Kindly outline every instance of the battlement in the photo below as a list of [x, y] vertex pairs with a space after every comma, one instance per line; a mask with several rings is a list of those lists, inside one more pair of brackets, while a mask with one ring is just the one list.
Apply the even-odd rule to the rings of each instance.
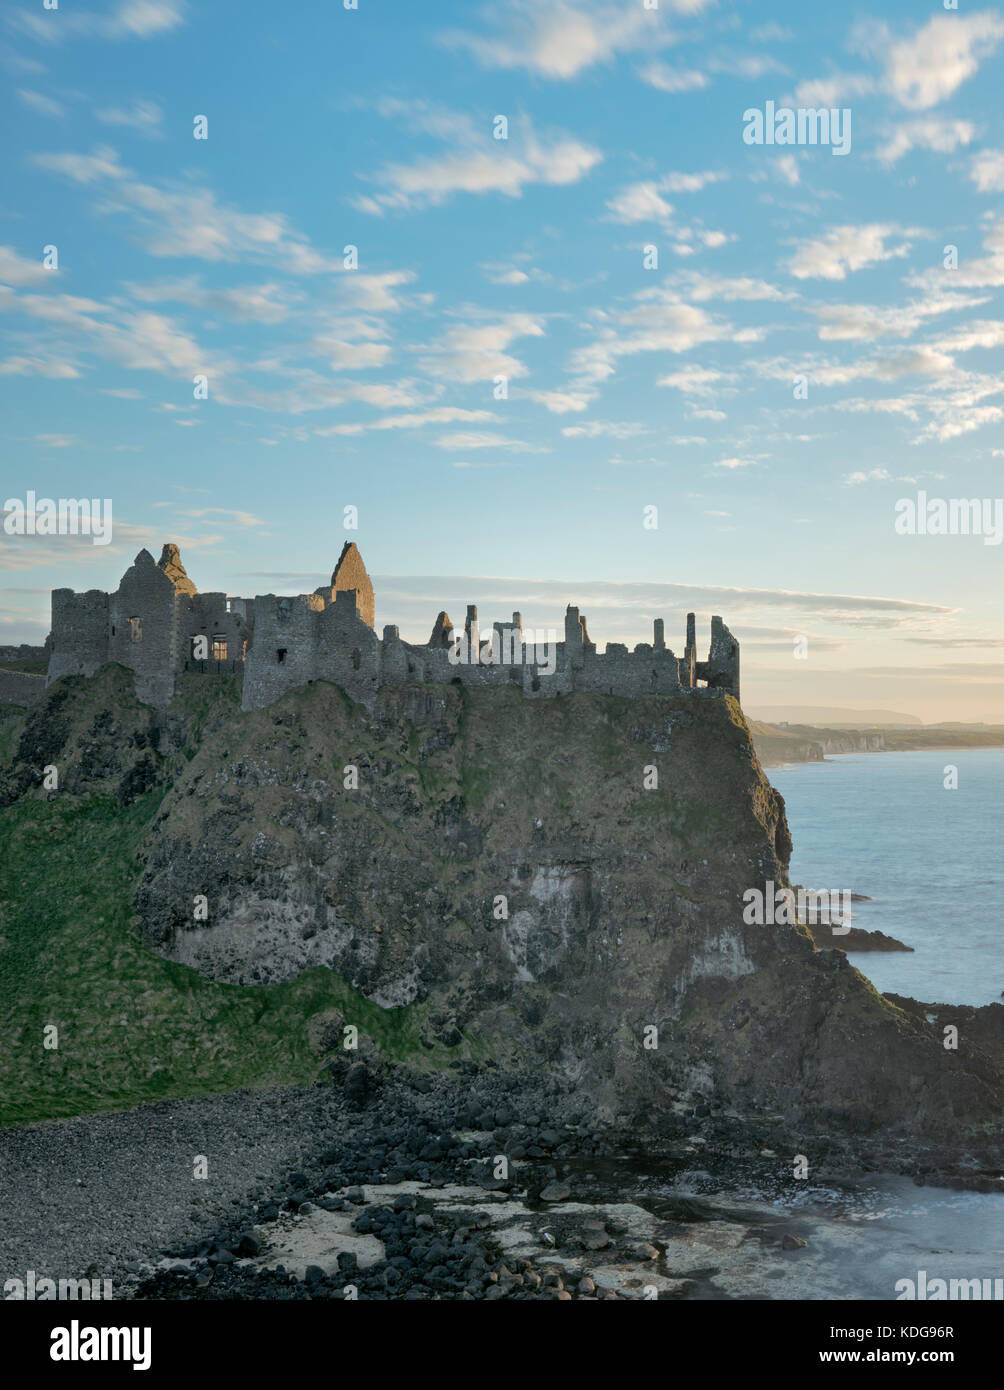
[[170, 704], [180, 671], [243, 670], [243, 708], [267, 707], [287, 691], [319, 679], [338, 684], [354, 699], [369, 704], [381, 686], [418, 683], [489, 687], [515, 684], [527, 698], [550, 698], [580, 690], [628, 697], [689, 692], [739, 697], [739, 645], [719, 616], [712, 617], [708, 659], [697, 660], [694, 614], [688, 615], [685, 649], [681, 657], [665, 646], [664, 620], [654, 619], [652, 643], [608, 644], [602, 654], [590, 639], [585, 616], [569, 604], [562, 634], [525, 630], [520, 612], [482, 633], [475, 604], [468, 606], [463, 629], [455, 629], [446, 612], [439, 612], [427, 644], [405, 643], [396, 626], [386, 625], [381, 638], [376, 635], [374, 589], [356, 545], [346, 543], [328, 585], [301, 596], [259, 595], [252, 599], [199, 593], [183, 567], [177, 546], [165, 544], [159, 563], [143, 549], [114, 592], [53, 590], [48, 684], [66, 674], [92, 674], [109, 661], [134, 670], [138, 697], [157, 706]]

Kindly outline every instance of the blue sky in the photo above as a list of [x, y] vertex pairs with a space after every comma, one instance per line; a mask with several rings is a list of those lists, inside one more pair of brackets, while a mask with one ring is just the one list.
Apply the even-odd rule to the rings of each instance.
[[[50, 587], [112, 587], [139, 548], [175, 539], [200, 590], [309, 592], [325, 579], [346, 538], [357, 540], [377, 587], [377, 617], [424, 641], [439, 610], [477, 601], [486, 620], [520, 609], [528, 626], [558, 625], [566, 601], [585, 609], [594, 641], [646, 641], [657, 615], [679, 649], [685, 611], [720, 612], [743, 643], [744, 703], [882, 707], [937, 718], [1004, 720], [1000, 546], [973, 536], [896, 535], [897, 499], [1004, 497], [1004, 320], [1004, 117], [1001, 106], [1004, 11], [908, 4], [807, 9], [804, 5], [501, 0], [489, 5], [366, 0], [348, 12], [334, 0], [290, 6], [138, 0], [102, 7], [62, 3], [57, 11], [13, 4], [0, 14], [5, 174], [0, 212], [0, 391], [3, 397], [3, 497], [111, 497], [115, 540], [0, 536], [0, 643], [43, 638]], [[744, 144], [743, 112], [767, 104], [851, 110], [852, 149]], [[347, 505], [359, 508], [359, 531], [342, 529]], [[193, 399], [195, 375], [208, 377], [208, 399]], [[59, 269], [43, 268], [43, 247], [55, 245]], [[193, 138], [195, 117], [207, 117], [208, 139]], [[345, 247], [358, 247], [358, 269], [344, 268]]]

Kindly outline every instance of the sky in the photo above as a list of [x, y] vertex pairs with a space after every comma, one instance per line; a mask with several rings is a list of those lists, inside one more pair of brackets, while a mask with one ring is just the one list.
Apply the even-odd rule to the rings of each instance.
[[[1004, 10], [928, 3], [826, 6], [655, 0], [437, 0], [307, 0], [294, 4], [138, 0], [43, 7], [42, 1], [0, 9], [4, 178], [0, 190], [0, 499], [111, 498], [113, 538], [0, 534], [0, 644], [44, 639], [52, 587], [113, 588], [138, 551], [173, 540], [200, 591], [307, 593], [326, 581], [346, 538], [357, 542], [376, 586], [377, 621], [424, 642], [441, 607], [457, 622], [477, 602], [483, 625], [519, 609], [527, 626], [560, 628], [566, 603], [582, 608], [596, 643], [649, 641], [656, 616], [678, 652], [691, 608], [704, 646], [711, 613], [721, 614], [742, 644], [743, 704], [883, 708], [924, 718], [1004, 722], [1003, 545], [978, 534], [903, 534], [897, 502], [967, 498], [1004, 509], [1004, 108]], [[836, 111], [830, 144], [750, 143], [767, 106]]]

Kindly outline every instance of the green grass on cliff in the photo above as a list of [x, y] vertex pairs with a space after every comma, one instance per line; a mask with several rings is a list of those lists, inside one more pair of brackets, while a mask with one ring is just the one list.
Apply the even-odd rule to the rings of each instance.
[[[32, 793], [0, 812], [0, 1124], [54, 1118], [121, 1108], [170, 1097], [194, 1097], [236, 1088], [310, 1084], [324, 1073], [317, 1035], [334, 1009], [393, 1060], [442, 1067], [458, 1050], [422, 1043], [422, 1006], [385, 1010], [365, 998], [332, 971], [316, 967], [285, 983], [265, 987], [218, 984], [147, 949], [131, 927], [133, 890], [140, 870], [134, 855], [157, 814], [165, 790], [162, 785], [126, 807], [100, 791], [77, 796]], [[195, 739], [203, 716], [228, 693], [206, 685], [193, 698]], [[0, 720], [0, 757], [8, 763], [23, 725], [23, 710], [18, 719]], [[58, 1047], [50, 1051], [42, 1045], [48, 1024], [58, 1029]]]

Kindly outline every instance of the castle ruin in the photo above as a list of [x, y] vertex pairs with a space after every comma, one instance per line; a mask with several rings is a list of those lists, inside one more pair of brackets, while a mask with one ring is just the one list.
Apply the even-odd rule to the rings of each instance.
[[691, 691], [739, 697], [739, 644], [718, 616], [711, 619], [711, 643], [707, 660], [697, 660], [694, 614], [687, 615], [686, 645], [681, 657], [665, 646], [663, 619], [655, 619], [652, 642], [633, 647], [609, 642], [601, 654], [589, 637], [585, 616], [569, 605], [564, 619], [564, 640], [541, 644], [540, 634], [525, 634], [520, 613], [482, 632], [475, 605], [468, 606], [463, 631], [455, 629], [446, 612], [440, 612], [426, 645], [403, 641], [396, 626], [386, 624], [381, 638], [376, 635], [374, 590], [356, 544], [346, 541], [329, 584], [300, 596], [259, 595], [252, 599], [198, 591], [184, 569], [177, 546], [165, 543], [159, 563], [144, 548], [113, 592], [54, 589], [47, 684], [69, 674], [91, 675], [110, 662], [134, 671], [137, 698], [156, 707], [170, 704], [181, 671], [243, 673], [243, 709], [269, 706], [289, 690], [321, 679], [341, 686], [353, 699], [369, 705], [381, 685], [451, 684], [486, 687], [514, 684], [529, 698], [548, 698], [578, 690], [630, 697]]

